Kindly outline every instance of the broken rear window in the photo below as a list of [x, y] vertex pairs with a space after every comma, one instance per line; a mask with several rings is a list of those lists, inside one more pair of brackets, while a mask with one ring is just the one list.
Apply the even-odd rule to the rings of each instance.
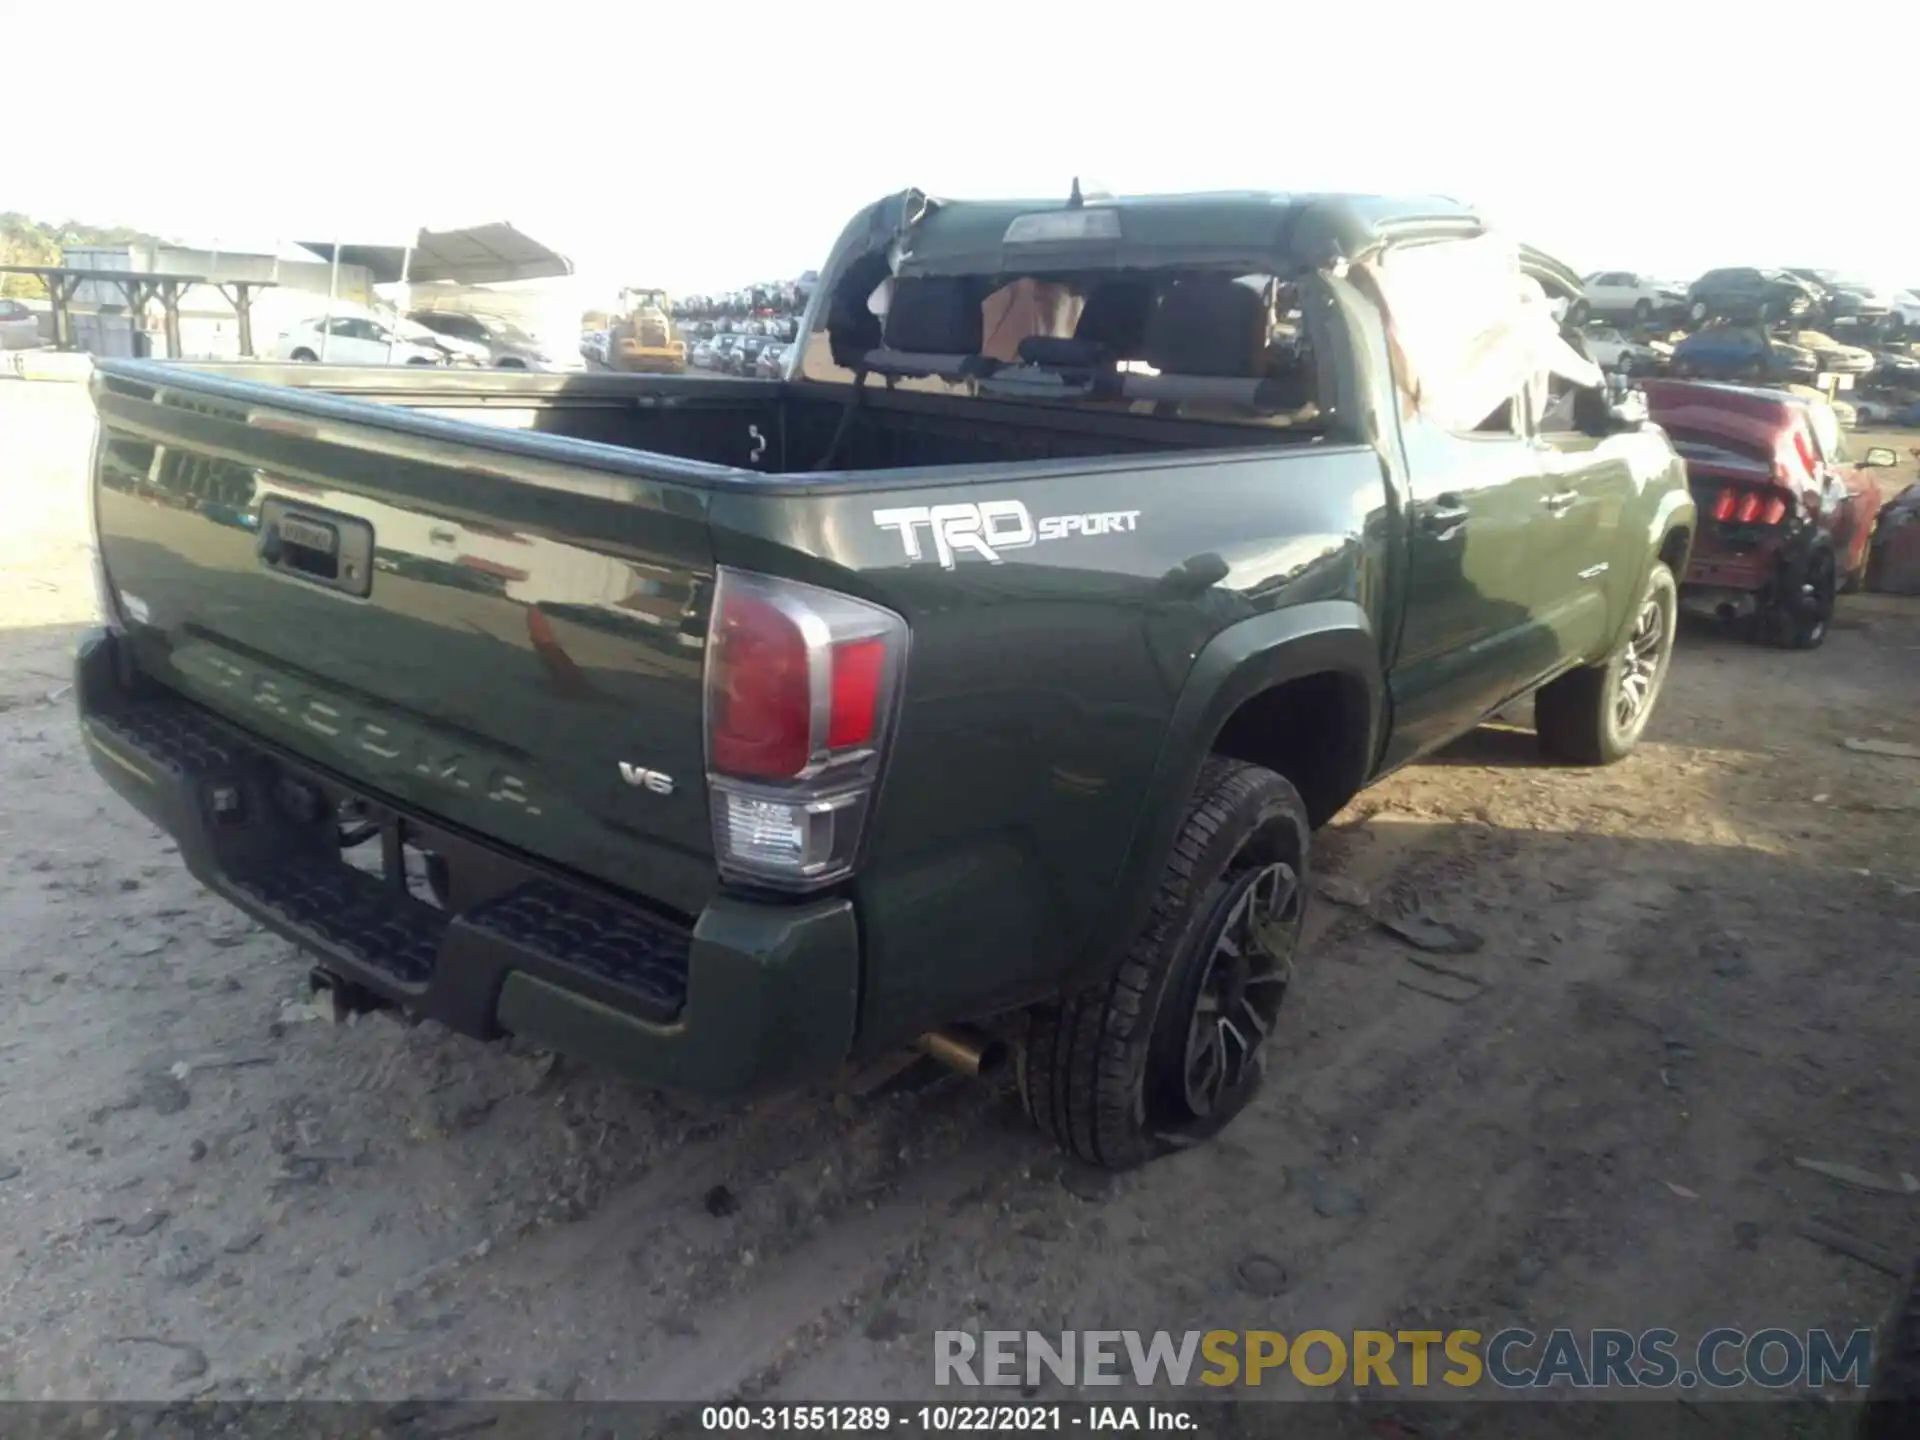
[[806, 378], [850, 382], [857, 371], [904, 388], [1011, 399], [1063, 402], [1130, 413], [1314, 428], [1326, 417], [1320, 376], [1295, 287], [1271, 276], [1186, 269], [1034, 275], [881, 278], [855, 311], [844, 296], [809, 342], [801, 371]]

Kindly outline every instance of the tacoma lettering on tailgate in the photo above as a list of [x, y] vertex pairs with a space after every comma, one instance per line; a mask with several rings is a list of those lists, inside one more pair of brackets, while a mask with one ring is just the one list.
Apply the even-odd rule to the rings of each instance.
[[173, 661], [180, 672], [239, 699], [253, 708], [328, 741], [333, 746], [379, 762], [370, 768], [373, 774], [400, 772], [459, 793], [478, 793], [490, 802], [512, 805], [530, 817], [544, 813], [520, 776], [439, 736], [423, 725], [386, 714], [377, 719], [335, 698], [325, 698], [292, 681], [203, 648], [188, 646], [175, 651]]

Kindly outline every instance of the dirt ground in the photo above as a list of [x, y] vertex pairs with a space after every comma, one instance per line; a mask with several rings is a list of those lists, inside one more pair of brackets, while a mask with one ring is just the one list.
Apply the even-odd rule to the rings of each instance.
[[[1643, 752], [1601, 773], [1540, 768], [1524, 730], [1496, 726], [1364, 795], [1323, 837], [1312, 947], [1283, 1018], [1269, 1087], [1222, 1141], [1115, 1180], [1068, 1167], [1026, 1129], [1007, 1091], [916, 1070], [877, 1094], [794, 1093], [753, 1107], [708, 1107], [654, 1095], [536, 1054], [374, 1017], [336, 1028], [306, 1006], [305, 967], [292, 949], [198, 890], [163, 837], [109, 796], [84, 763], [71, 714], [66, 657], [92, 603], [81, 544], [86, 406], [79, 386], [0, 383], [0, 848], [0, 996], [0, 1397], [278, 1396], [879, 1399], [930, 1396], [934, 1329], [1659, 1326], [1693, 1337], [1715, 1325], [1852, 1328], [1878, 1319], [1893, 1280], [1796, 1233], [1817, 1219], [1901, 1257], [1920, 1249], [1920, 1197], [1856, 1191], [1794, 1165], [1797, 1157], [1920, 1173], [1920, 761], [1847, 750], [1848, 738], [1920, 743], [1920, 601], [1854, 598], [1823, 650], [1796, 655], [1689, 631]], [[1355, 904], [1361, 894], [1471, 927], [1486, 944], [1438, 977]]]

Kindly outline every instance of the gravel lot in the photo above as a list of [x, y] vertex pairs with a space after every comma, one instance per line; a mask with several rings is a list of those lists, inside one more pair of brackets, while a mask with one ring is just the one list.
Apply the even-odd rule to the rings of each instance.
[[[0, 1395], [13, 1399], [210, 1396], [906, 1399], [930, 1394], [935, 1328], [1281, 1328], [1430, 1325], [1852, 1327], [1878, 1319], [1894, 1281], [1795, 1232], [1816, 1218], [1902, 1257], [1920, 1248], [1920, 1198], [1849, 1189], [1794, 1164], [1796, 1156], [1920, 1173], [1920, 761], [1849, 751], [1847, 738], [1920, 742], [1920, 601], [1855, 597], [1822, 651], [1786, 654], [1689, 631], [1644, 752], [1604, 773], [1540, 769], [1526, 733], [1494, 726], [1360, 798], [1324, 838], [1315, 943], [1283, 1020], [1273, 1082], [1223, 1141], [1116, 1180], [1068, 1168], [1026, 1130], [1007, 1093], [916, 1068], [874, 1093], [796, 1092], [748, 1109], [661, 1098], [507, 1045], [488, 1047], [378, 1015], [338, 1028], [316, 1018], [296, 952], [197, 889], [163, 837], [110, 797], [82, 760], [67, 692], [67, 656], [92, 604], [80, 539], [87, 408], [81, 387], [0, 381], [0, 477], [10, 522], [0, 541], [0, 922], [8, 1022], [0, 1032]], [[1362, 896], [1469, 926], [1486, 944], [1440, 977], [1369, 920]]]

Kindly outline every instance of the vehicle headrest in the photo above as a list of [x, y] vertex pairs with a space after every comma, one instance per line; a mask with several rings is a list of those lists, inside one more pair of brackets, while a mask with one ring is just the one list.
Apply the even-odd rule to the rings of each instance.
[[1254, 378], [1262, 373], [1268, 334], [1267, 306], [1262, 294], [1226, 276], [1204, 275], [1179, 278], [1166, 288], [1147, 322], [1142, 358], [1160, 372], [1195, 376]]
[[855, 260], [828, 298], [826, 319], [833, 363], [853, 370], [862, 363], [862, 357], [881, 342], [881, 324], [867, 305], [867, 298], [890, 272], [886, 253], [876, 251], [864, 255]]
[[1152, 286], [1147, 280], [1112, 280], [1095, 285], [1087, 294], [1074, 333], [1075, 340], [1089, 341], [1105, 347], [1118, 357], [1127, 358], [1138, 355], [1142, 346], [1154, 298]]
[[973, 281], [967, 277], [922, 277], [895, 280], [884, 326], [884, 341], [888, 349], [935, 354], [979, 354], [984, 343], [981, 298]]

